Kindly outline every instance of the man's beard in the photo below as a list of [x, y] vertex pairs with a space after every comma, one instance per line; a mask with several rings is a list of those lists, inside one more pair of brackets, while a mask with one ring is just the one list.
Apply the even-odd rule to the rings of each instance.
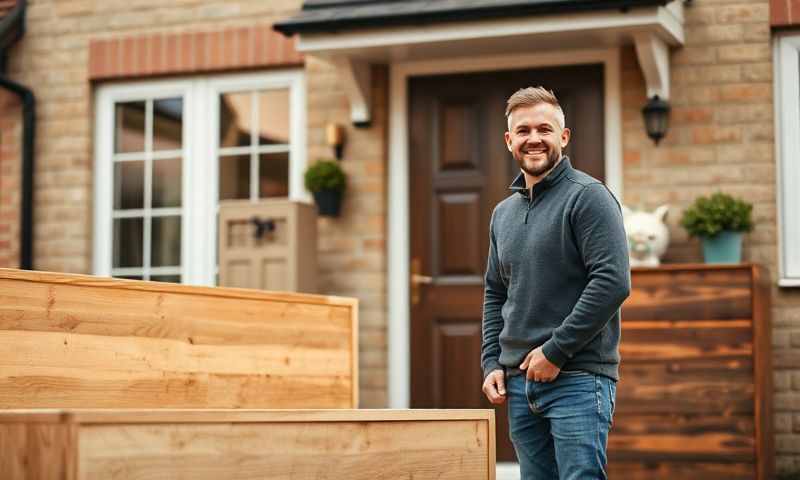
[[520, 158], [516, 158], [520, 169], [532, 177], [539, 177], [553, 168], [561, 157], [561, 152], [556, 152], [555, 150], [549, 149], [547, 153], [546, 162], [542, 165], [537, 167], [531, 168], [525, 165], [524, 159], [524, 155]]

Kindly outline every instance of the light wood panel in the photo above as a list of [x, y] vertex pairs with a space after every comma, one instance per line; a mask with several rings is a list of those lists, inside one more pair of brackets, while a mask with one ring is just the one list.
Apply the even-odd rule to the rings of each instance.
[[[165, 479], [179, 478], [232, 480], [262, 478], [300, 480], [325, 478], [363, 480], [379, 478], [450, 479], [494, 479], [494, 412], [490, 410], [248, 410], [241, 411], [221, 410], [106, 410], [102, 411], [8, 411], [0, 414], [0, 445], [10, 447], [0, 450], [0, 475], [7, 480], [116, 479], [140, 478]], [[60, 429], [70, 434], [56, 437], [24, 436], [23, 429]]]
[[622, 309], [621, 365], [613, 430], [609, 438], [609, 470], [611, 477], [631, 479], [748, 478], [769, 479], [774, 465], [771, 436], [770, 395], [769, 288], [764, 279], [765, 270], [758, 265], [666, 265], [659, 268], [638, 268], [632, 270], [632, 292]]
[[59, 408], [285, 408], [353, 408], [358, 406], [357, 303], [355, 299], [237, 289], [201, 287], [75, 275], [0, 269], [0, 408], [50, 407]]

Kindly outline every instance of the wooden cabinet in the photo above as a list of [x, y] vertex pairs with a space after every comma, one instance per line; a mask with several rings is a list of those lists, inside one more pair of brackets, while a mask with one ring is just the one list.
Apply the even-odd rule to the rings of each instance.
[[640, 479], [768, 480], [773, 470], [771, 395], [770, 289], [766, 270], [756, 265], [668, 265], [658, 268], [634, 269], [632, 273], [632, 293], [622, 308], [621, 368], [614, 423], [609, 439], [609, 478]]
[[263, 200], [257, 203], [238, 201], [220, 201], [218, 250], [219, 254], [219, 286], [249, 288], [276, 291], [289, 291], [309, 293], [316, 293], [317, 261], [317, 214], [314, 206], [306, 203], [284, 200]]
[[492, 410], [209, 410], [177, 411], [132, 410], [0, 412], [0, 477], [6, 480], [172, 479], [215, 480], [275, 479], [294, 480], [338, 479], [359, 480], [386, 479], [453, 480], [493, 480], [495, 476], [495, 418]]

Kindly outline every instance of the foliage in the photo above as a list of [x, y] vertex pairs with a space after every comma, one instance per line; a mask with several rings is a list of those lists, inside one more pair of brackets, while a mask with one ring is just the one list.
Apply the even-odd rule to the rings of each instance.
[[306, 170], [305, 175], [305, 187], [311, 192], [318, 192], [324, 190], [332, 190], [340, 192], [344, 191], [346, 187], [346, 177], [337, 160], [333, 160], [322, 159], [317, 161]]
[[683, 214], [681, 224], [691, 236], [702, 237], [713, 237], [722, 231], [747, 232], [751, 231], [753, 226], [751, 217], [752, 205], [744, 201], [718, 191], [709, 197], [699, 197]]

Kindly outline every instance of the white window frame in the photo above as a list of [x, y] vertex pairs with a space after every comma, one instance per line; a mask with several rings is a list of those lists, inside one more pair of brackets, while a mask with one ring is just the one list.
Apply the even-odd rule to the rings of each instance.
[[187, 79], [141, 81], [100, 85], [95, 94], [93, 274], [110, 277], [112, 270], [113, 215], [113, 174], [114, 104], [119, 102], [179, 96], [183, 98], [183, 157], [182, 167], [181, 282], [187, 284], [215, 286], [217, 237], [216, 224], [219, 174], [217, 153], [219, 144], [219, 95], [226, 92], [288, 88], [290, 93], [289, 200], [310, 202], [310, 196], [303, 186], [303, 175], [306, 165], [306, 106], [304, 74], [301, 69], [241, 74], [206, 76]]
[[777, 173], [776, 178], [779, 265], [779, 287], [800, 287], [800, 217], [797, 213], [797, 209], [800, 205], [800, 34], [783, 34], [775, 37], [774, 48], [775, 134]]

